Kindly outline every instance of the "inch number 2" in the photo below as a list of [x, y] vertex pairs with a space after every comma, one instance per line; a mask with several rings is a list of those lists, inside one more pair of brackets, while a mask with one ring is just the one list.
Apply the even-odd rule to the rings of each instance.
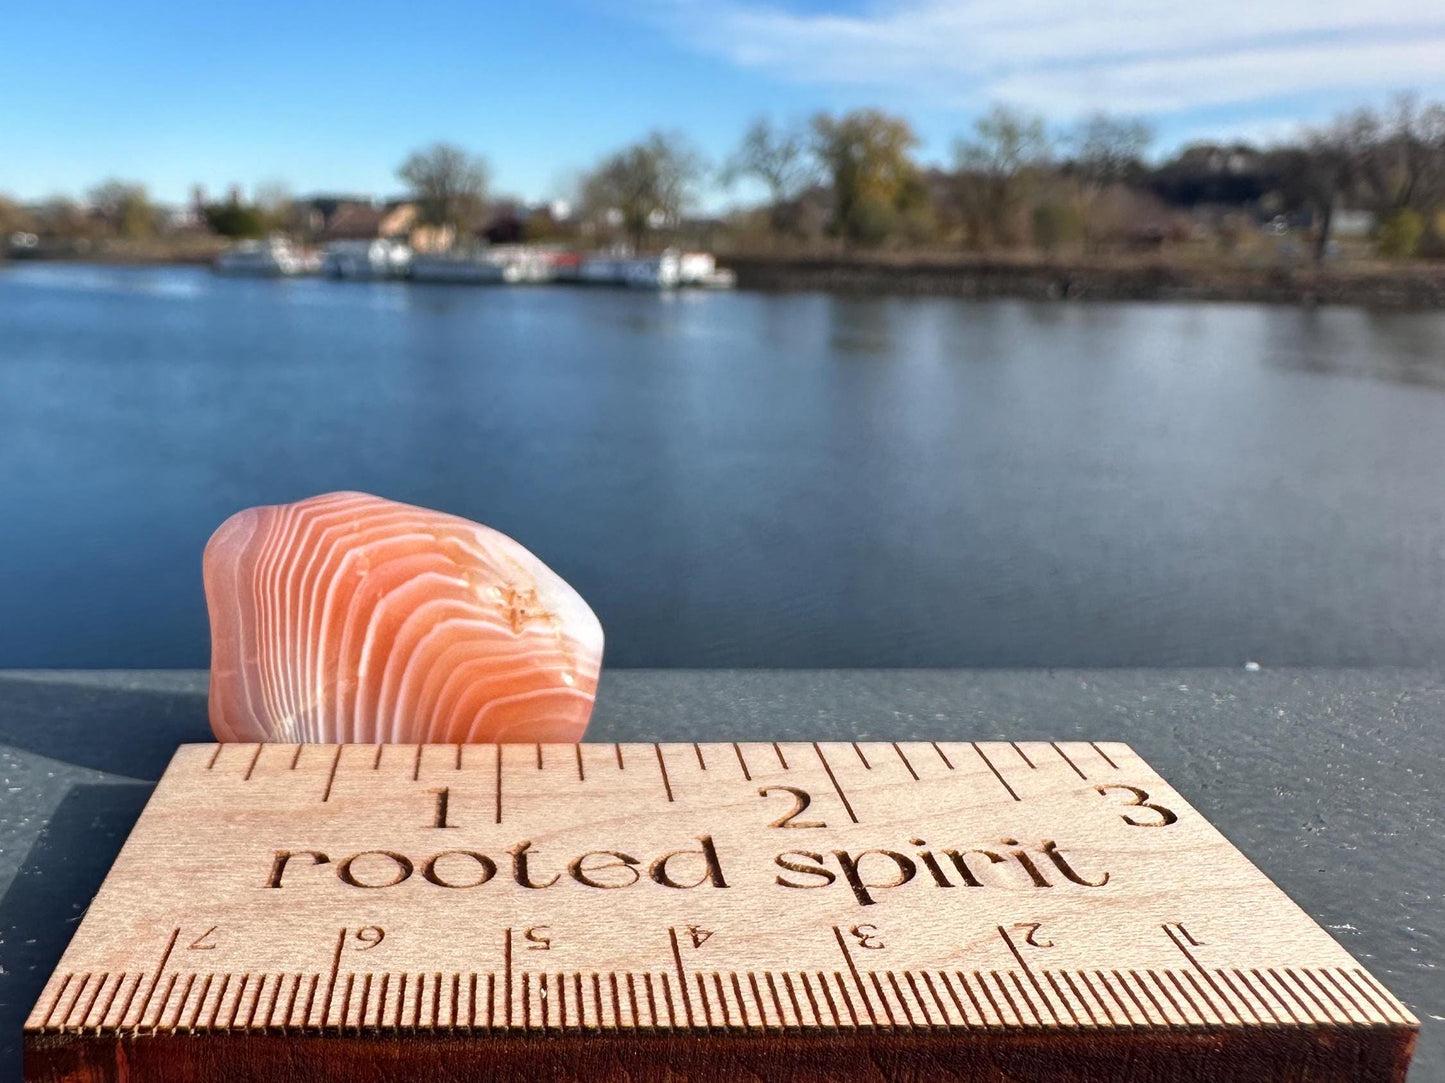
[[1149, 793], [1141, 788], [1124, 784], [1096, 785], [1096, 791], [1106, 797], [1111, 790], [1122, 790], [1131, 795], [1132, 800], [1126, 802], [1126, 806], [1147, 809], [1157, 814], [1159, 818], [1155, 820], [1140, 821], [1127, 813], [1121, 813], [1121, 817], [1129, 826], [1146, 827], [1163, 827], [1176, 823], [1179, 817], [1172, 811], [1161, 805], [1151, 802]]
[[773, 828], [792, 828], [801, 829], [826, 827], [825, 823], [818, 821], [796, 821], [796, 817], [808, 808], [811, 802], [810, 796], [806, 791], [792, 786], [779, 785], [759, 788], [759, 796], [765, 797], [772, 792], [779, 791], [789, 793], [794, 799], [793, 808], [783, 816], [768, 825]]

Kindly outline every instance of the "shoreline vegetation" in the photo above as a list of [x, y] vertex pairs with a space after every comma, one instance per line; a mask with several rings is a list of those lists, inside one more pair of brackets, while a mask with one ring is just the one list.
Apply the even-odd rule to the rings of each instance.
[[[735, 272], [739, 289], [769, 292], [822, 292], [857, 295], [950, 297], [975, 300], [1220, 302], [1301, 305], [1346, 305], [1389, 310], [1445, 310], [1445, 265], [1434, 261], [1398, 262], [1357, 260], [1326, 264], [1235, 259], [1189, 259], [1157, 255], [1062, 258], [1040, 254], [995, 256], [926, 251], [874, 253], [738, 253], [718, 255], [719, 266]], [[0, 269], [36, 263], [86, 263], [117, 266], [209, 266], [223, 246], [213, 241], [201, 244], [113, 244], [32, 259], [0, 261]]]
[[[407, 255], [464, 261], [538, 252], [611, 261], [677, 249], [708, 252], [743, 288], [1083, 300], [1201, 300], [1355, 304], [1391, 308], [1445, 308], [1445, 103], [1422, 102], [1407, 92], [1382, 108], [1360, 108], [1271, 146], [1235, 141], [1190, 144], [1165, 156], [1150, 155], [1154, 132], [1142, 119], [1096, 113], [1062, 129], [1027, 111], [995, 104], [955, 140], [951, 161], [924, 161], [921, 142], [907, 117], [867, 108], [785, 122], [756, 119], [723, 162], [708, 162], [685, 133], [656, 131], [605, 156], [549, 201], [531, 201], [495, 191], [486, 158], [443, 142], [411, 153], [395, 170], [404, 192], [394, 198], [318, 193], [294, 198], [282, 181], [212, 199], [197, 185], [185, 206], [158, 205], [138, 181], [107, 180], [78, 200], [61, 195], [29, 205], [0, 197], [0, 256], [87, 259], [102, 262], [208, 262], [228, 244], [273, 237], [318, 262], [335, 248], [382, 241]], [[701, 192], [731, 190], [740, 183], [753, 199], [713, 213], [700, 210]]]

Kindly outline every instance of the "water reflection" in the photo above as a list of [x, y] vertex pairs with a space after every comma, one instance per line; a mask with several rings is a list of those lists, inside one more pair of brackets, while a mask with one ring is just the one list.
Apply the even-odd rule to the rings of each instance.
[[220, 279], [198, 270], [40, 266], [0, 273], [0, 576], [0, 665], [205, 665], [206, 632], [197, 563], [208, 532], [236, 507], [349, 487], [454, 510], [509, 531], [555, 566], [595, 604], [609, 632], [609, 664], [758, 665], [987, 665], [1319, 663], [1432, 663], [1445, 653], [1445, 501], [1436, 465], [1445, 459], [1445, 398], [1440, 397], [1445, 317], [1234, 305], [1101, 305], [757, 294], [656, 296], [642, 291], [503, 289]]

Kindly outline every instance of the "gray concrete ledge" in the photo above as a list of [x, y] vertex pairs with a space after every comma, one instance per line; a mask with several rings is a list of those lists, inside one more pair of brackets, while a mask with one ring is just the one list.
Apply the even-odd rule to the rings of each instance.
[[[1414, 1010], [1423, 1023], [1412, 1082], [1445, 1083], [1445, 784], [1445, 672], [1390, 670], [789, 671], [608, 671], [589, 740], [887, 739], [1109, 739], [1129, 742], [1271, 877]], [[204, 672], [0, 672], [0, 1078], [18, 1077], [20, 1025], [177, 743], [208, 739]]]

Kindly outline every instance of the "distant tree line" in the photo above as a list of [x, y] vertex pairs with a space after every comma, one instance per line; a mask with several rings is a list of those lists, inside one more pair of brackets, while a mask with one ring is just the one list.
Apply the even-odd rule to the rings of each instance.
[[[765, 251], [928, 249], [987, 253], [1138, 250], [1201, 237], [1227, 251], [1262, 229], [1308, 239], [1307, 253], [1320, 260], [1330, 253], [1343, 212], [1369, 218], [1368, 239], [1384, 257], [1445, 256], [1445, 104], [1424, 104], [1405, 94], [1383, 109], [1362, 108], [1280, 145], [1196, 144], [1159, 163], [1149, 161], [1154, 132], [1142, 119], [1098, 114], [1060, 131], [1028, 111], [995, 105], [955, 141], [947, 165], [925, 164], [916, 157], [920, 141], [906, 118], [868, 108], [783, 125], [765, 117], [751, 123], [734, 151], [714, 167], [683, 134], [658, 131], [605, 156], [579, 178], [570, 199], [540, 209], [492, 192], [487, 161], [452, 144], [439, 143], [409, 155], [396, 171], [416, 209], [416, 222], [447, 244], [480, 238], [656, 247], [683, 239]], [[84, 203], [59, 199], [26, 208], [0, 198], [0, 230], [37, 229], [59, 236], [149, 238], [175, 226], [137, 183], [111, 179], [90, 191]], [[284, 189], [275, 185], [247, 200], [197, 201], [184, 225], [232, 238], [258, 237], [280, 229], [306, 238], [308, 221]], [[734, 190], [743, 183], [760, 195], [760, 202], [712, 219], [697, 214], [700, 193], [709, 181]]]

